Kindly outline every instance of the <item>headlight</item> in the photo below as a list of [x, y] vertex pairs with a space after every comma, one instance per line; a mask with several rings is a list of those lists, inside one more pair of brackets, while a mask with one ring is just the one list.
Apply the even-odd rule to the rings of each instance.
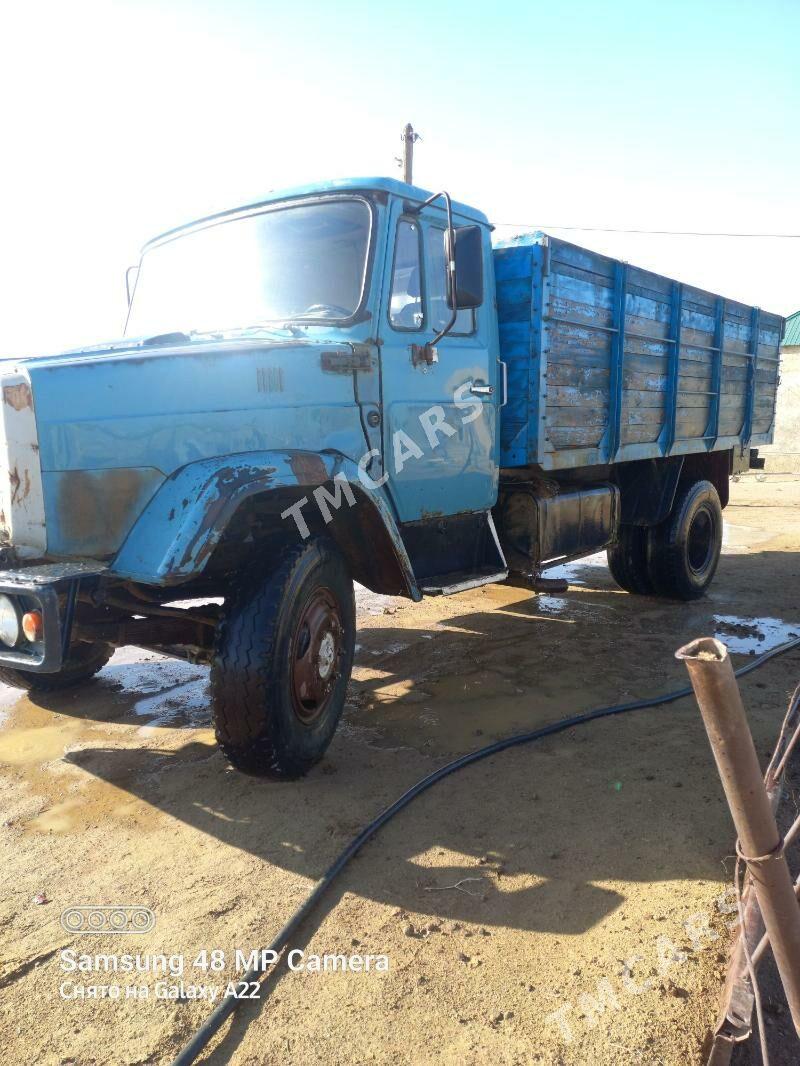
[[8, 596], [0, 595], [0, 641], [9, 646], [14, 646], [18, 641], [20, 630], [18, 611], [14, 603]]

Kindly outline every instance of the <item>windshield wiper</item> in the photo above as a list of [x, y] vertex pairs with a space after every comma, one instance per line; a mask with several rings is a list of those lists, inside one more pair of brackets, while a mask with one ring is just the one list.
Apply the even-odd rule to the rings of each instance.
[[256, 323], [247, 326], [205, 330], [190, 330], [191, 337], [219, 337], [253, 335], [260, 333], [278, 337], [283, 336], [287, 331], [296, 335], [301, 332], [297, 327], [290, 324], [269, 326], [264, 323]]
[[180, 343], [189, 343], [192, 339], [190, 334], [182, 331], [173, 331], [145, 337], [140, 343], [142, 347], [148, 346], [163, 346]]

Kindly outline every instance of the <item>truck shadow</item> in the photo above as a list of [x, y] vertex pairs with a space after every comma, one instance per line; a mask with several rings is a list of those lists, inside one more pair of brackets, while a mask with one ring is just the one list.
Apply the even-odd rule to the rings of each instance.
[[[67, 761], [219, 841], [314, 880], [367, 821], [414, 782], [458, 754], [581, 711], [683, 686], [687, 680], [672, 651], [690, 636], [709, 631], [725, 605], [717, 595], [689, 605], [624, 596], [600, 580], [601, 588], [574, 589], [556, 600], [501, 588], [485, 591], [486, 610], [455, 614], [429, 627], [414, 628], [414, 607], [405, 626], [382, 625], [360, 631], [358, 665], [343, 723], [326, 759], [301, 782], [277, 783], [233, 773], [211, 743], [204, 670], [182, 666], [169, 687], [143, 699], [110, 686], [113, 664], [90, 694], [50, 696], [46, 705], [63, 713], [81, 713], [98, 721], [130, 721], [136, 709], [152, 741], [161, 725], [202, 731], [187, 743], [155, 748], [85, 746], [64, 756]], [[606, 720], [492, 757], [442, 782], [391, 823], [364, 852], [366, 860], [344, 876], [341, 887], [401, 910], [494, 926], [572, 934], [586, 931], [625, 902], [619, 882], [714, 878], [719, 874], [720, 846], [731, 834], [696, 707], [688, 698], [675, 705]], [[769, 744], [784, 700], [753, 680], [748, 687], [751, 711]], [[156, 686], [162, 663], [138, 665]], [[757, 556], [736, 560], [750, 567]], [[770, 680], [783, 675], [776, 663]]]
[[[364, 825], [412, 784], [457, 754], [587, 709], [672, 690], [687, 683], [673, 650], [692, 636], [715, 631], [717, 618], [737, 615], [759, 651], [765, 646], [752, 622], [769, 602], [774, 613], [789, 612], [797, 557], [789, 553], [765, 553], [722, 560], [728, 573], [709, 597], [691, 605], [625, 596], [600, 569], [563, 596], [541, 597], [502, 587], [486, 589], [469, 608], [428, 617], [423, 608], [392, 600], [388, 614], [362, 619], [357, 667], [342, 725], [325, 760], [300, 782], [277, 783], [233, 773], [212, 743], [206, 671], [182, 664], [136, 663], [135, 686], [123, 666], [110, 665], [93, 687], [37, 700], [60, 714], [145, 727], [140, 747], [130, 735], [124, 748], [94, 739], [63, 757], [108, 790], [108, 804], [119, 804], [120, 792], [145, 803], [155, 813], [154, 832], [163, 814], [219, 842], [221, 864], [244, 852], [263, 861], [265, 884], [272, 866], [315, 881]], [[662, 883], [663, 930], [681, 939], [681, 882], [720, 880], [733, 832], [694, 701], [685, 699], [671, 705], [602, 721], [493, 756], [441, 782], [389, 823], [346, 869], [293, 944], [302, 948], [344, 896], [388, 907], [385, 929], [417, 939], [451, 935], [460, 923], [479, 928], [474, 945], [503, 930], [533, 931], [559, 937], [582, 935], [601, 923], [636, 923], [635, 883]], [[797, 656], [787, 656], [742, 683], [760, 752], [766, 754], [776, 734], [788, 692], [797, 676]], [[224, 1062], [243, 1032], [249, 1010], [237, 1018], [212, 1060]], [[192, 834], [176, 833], [176, 861], [191, 863]], [[306, 893], [300, 890], [280, 909], [280, 925]], [[206, 914], [210, 905], [188, 893], [184, 906]], [[260, 934], [265, 945], [276, 932], [277, 925]], [[116, 822], [134, 838], [139, 828]]]

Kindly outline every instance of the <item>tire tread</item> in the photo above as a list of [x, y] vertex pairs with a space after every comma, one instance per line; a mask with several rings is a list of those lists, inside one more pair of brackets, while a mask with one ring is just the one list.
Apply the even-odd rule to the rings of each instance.
[[226, 601], [216, 635], [211, 674], [211, 692], [216, 738], [221, 750], [233, 765], [244, 772], [286, 780], [302, 777], [318, 759], [302, 758], [282, 742], [280, 723], [268, 710], [280, 700], [280, 680], [271, 669], [279, 636], [280, 608], [299, 568], [306, 565], [308, 552], [315, 549], [322, 557], [330, 551], [327, 541], [320, 539], [310, 544], [299, 544], [286, 550], [278, 566], [272, 571], [264, 571], [256, 580], [250, 572]]

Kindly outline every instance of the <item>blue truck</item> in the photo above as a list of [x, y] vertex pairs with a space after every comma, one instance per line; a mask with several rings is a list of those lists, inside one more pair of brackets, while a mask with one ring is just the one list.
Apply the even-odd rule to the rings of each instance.
[[93, 677], [119, 645], [137, 645], [209, 665], [216, 738], [230, 761], [244, 772], [298, 778], [323, 756], [341, 714], [353, 659], [355, 633], [354, 580], [376, 592], [419, 599], [501, 581], [540, 589], [547, 567], [606, 548], [612, 575], [629, 592], [691, 601], [707, 589], [717, 566], [730, 474], [749, 467], [757, 446], [772, 441], [783, 319], [539, 233], [492, 246], [490, 222], [482, 212], [393, 179], [352, 179], [303, 187], [172, 230], [149, 242], [128, 277], [129, 311], [123, 339], [66, 353], [3, 362], [0, 447], [0, 680], [30, 690], [61, 688]]

